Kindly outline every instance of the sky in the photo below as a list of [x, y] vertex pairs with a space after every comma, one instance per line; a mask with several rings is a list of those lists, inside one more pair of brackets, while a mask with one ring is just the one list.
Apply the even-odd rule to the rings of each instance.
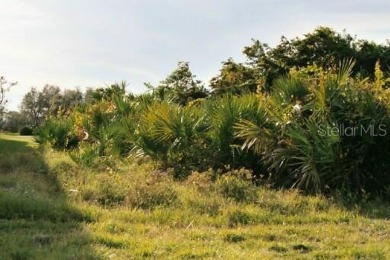
[[156, 85], [175, 69], [178, 61], [186, 61], [190, 63], [191, 71], [207, 84], [212, 77], [218, 74], [222, 62], [231, 57], [237, 61], [245, 61], [242, 51], [244, 47], [250, 45], [252, 37], [275, 47], [282, 35], [288, 38], [300, 37], [320, 26], [328, 26], [339, 32], [344, 31], [360, 39], [372, 40], [379, 44], [386, 44], [390, 36], [390, 0], [352, 0], [348, 1], [332, 0], [271, 0], [141, 0], [0, 0], [0, 76], [5, 76], [9, 82], [19, 82], [7, 94], [7, 110], [17, 110], [24, 95], [34, 86], [41, 90], [45, 84], [57, 85], [64, 89], [95, 87], [103, 87], [116, 82], [126, 81], [129, 85], [127, 90], [136, 93], [145, 92], [144, 81]]

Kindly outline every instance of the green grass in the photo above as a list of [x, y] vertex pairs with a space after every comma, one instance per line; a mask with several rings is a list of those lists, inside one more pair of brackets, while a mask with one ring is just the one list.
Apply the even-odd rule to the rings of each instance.
[[32, 137], [25, 137], [1, 134], [0, 139], [0, 249], [0, 259], [95, 259], [99, 257], [94, 252], [89, 242], [91, 240], [84, 224], [92, 219], [69, 202], [66, 195], [62, 190], [62, 185], [48, 167], [44, 157]]
[[[0, 259], [140, 259], [145, 258], [164, 259], [168, 258], [191, 259], [339, 259], [388, 259], [390, 255], [390, 205], [380, 201], [345, 206], [336, 200], [318, 196], [304, 196], [293, 190], [276, 191], [261, 187], [254, 187], [238, 178], [242, 172], [238, 171], [228, 177], [213, 181], [210, 173], [193, 173], [186, 181], [174, 181], [168, 173], [154, 170], [149, 164], [139, 164], [132, 162], [117, 164], [117, 168], [101, 165], [98, 170], [85, 169], [78, 166], [65, 154], [48, 150], [42, 151], [31, 145], [32, 139], [21, 139], [17, 136], [2, 136], [0, 166], [0, 253]], [[12, 146], [12, 152], [5, 153], [4, 142]], [[1, 162], [6, 158], [12, 162], [10, 166]]]
[[0, 133], [0, 154], [9, 153], [13, 153], [25, 151], [29, 149], [30, 148], [37, 148], [38, 144], [34, 142], [34, 138], [30, 136], [24, 136], [5, 134]]

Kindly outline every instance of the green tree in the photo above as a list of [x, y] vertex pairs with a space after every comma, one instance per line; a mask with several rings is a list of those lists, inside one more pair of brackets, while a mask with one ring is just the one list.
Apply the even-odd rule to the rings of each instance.
[[204, 98], [208, 96], [208, 92], [201, 81], [195, 79], [196, 77], [190, 70], [188, 62], [179, 62], [177, 67], [172, 73], [168, 75], [166, 79], [160, 82], [160, 84], [156, 87], [151, 86], [149, 83], [145, 85], [152, 90], [154, 94], [162, 100], [168, 99], [172, 101], [181, 105], [185, 105], [192, 101], [200, 98]]
[[272, 85], [274, 80], [281, 76], [285, 76], [293, 67], [302, 68], [312, 64], [325, 69], [333, 68], [339, 65], [342, 61], [352, 59], [356, 60], [356, 65], [352, 71], [353, 76], [359, 74], [364, 77], [374, 78], [374, 72], [375, 62], [379, 60], [382, 65], [382, 69], [385, 73], [389, 73], [390, 55], [390, 45], [381, 45], [364, 40], [359, 40], [345, 32], [339, 33], [328, 27], [318, 27], [311, 33], [305, 34], [303, 38], [296, 37], [290, 40], [282, 35], [280, 43], [276, 47], [272, 48], [258, 40], [252, 39], [252, 44], [244, 48], [243, 52], [247, 58], [247, 64], [252, 70], [254, 74], [253, 77], [259, 81], [264, 81], [267, 91]]
[[21, 108], [22, 113], [27, 116], [30, 120], [30, 124], [34, 127], [40, 126], [41, 122], [51, 116], [57, 116], [61, 109], [61, 114], [65, 114], [69, 112], [73, 107], [80, 105], [83, 101], [83, 94], [79, 89], [62, 91], [58, 86], [49, 85], [45, 85], [42, 91], [38, 91], [35, 87], [32, 87], [28, 93], [26, 93], [22, 101]]
[[3, 129], [2, 130], [15, 133], [17, 132], [23, 127], [29, 124], [28, 122], [28, 118], [23, 114], [19, 112], [15, 111], [8, 111], [10, 112], [5, 112], [4, 116], [4, 120], [1, 127]]
[[66, 111], [68, 111], [72, 108], [77, 106], [83, 103], [83, 94], [78, 88], [74, 90], [70, 89], [67, 89], [63, 92], [60, 104], [61, 104], [61, 108]]
[[39, 106], [43, 115], [43, 116], [54, 115], [56, 114], [58, 110], [61, 105], [62, 98], [61, 93], [61, 89], [57, 86], [50, 85], [46, 84], [42, 90], [38, 95], [37, 106]]
[[97, 102], [105, 100], [108, 101], [112, 101], [114, 97], [124, 96], [126, 93], [126, 88], [128, 84], [124, 81], [120, 82], [122, 83], [116, 83], [104, 88], [99, 88], [95, 89], [89, 88], [86, 90], [85, 97], [85, 101], [86, 103], [90, 103]]
[[370, 42], [366, 40], [359, 40], [356, 44], [357, 53], [355, 58], [357, 62], [356, 70], [364, 76], [368, 76], [372, 79], [374, 78], [375, 70], [375, 65], [378, 60], [382, 65], [381, 69], [387, 74], [389, 73], [390, 59], [390, 44], [388, 41], [386, 45], [379, 45], [373, 42]]
[[23, 114], [24, 114], [28, 117], [30, 122], [29, 123], [34, 127], [38, 127], [40, 124], [43, 118], [43, 114], [44, 110], [42, 104], [39, 102], [43, 99], [41, 97], [40, 99], [40, 94], [35, 87], [31, 87], [30, 92], [26, 93], [22, 100], [21, 106], [21, 110]]
[[213, 93], [217, 95], [230, 93], [235, 94], [240, 94], [248, 92], [255, 92], [258, 87], [258, 79], [256, 78], [256, 74], [253, 67], [247, 66], [241, 63], [236, 63], [231, 57], [228, 60], [224, 62], [220, 71], [219, 75], [211, 79], [210, 83]]

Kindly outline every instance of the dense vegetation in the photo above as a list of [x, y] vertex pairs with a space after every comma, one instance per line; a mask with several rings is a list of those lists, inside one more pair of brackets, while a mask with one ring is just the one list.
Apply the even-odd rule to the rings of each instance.
[[[341, 190], [360, 194], [365, 193], [388, 196], [390, 178], [388, 174], [390, 163], [387, 159], [389, 155], [389, 94], [387, 89], [383, 88], [386, 82], [377, 62], [376, 77], [373, 81], [351, 77], [354, 61], [346, 61], [337, 68], [323, 69], [314, 65], [298, 69], [292, 69], [289, 74], [274, 81], [270, 92], [247, 93], [238, 95], [228, 94], [198, 99], [185, 103], [177, 102], [170, 96], [164, 98], [153, 93], [137, 96], [125, 94], [125, 85], [114, 85], [107, 89], [99, 90], [93, 102], [75, 108], [70, 112], [49, 118], [37, 132], [40, 140], [48, 142], [58, 150], [70, 149], [73, 160], [88, 167], [110, 161], [113, 155], [125, 158], [129, 156], [148, 157], [164, 170], [172, 168], [175, 177], [184, 177], [192, 171], [204, 171], [210, 168], [221, 173], [230, 169], [246, 168], [253, 170], [253, 181], [279, 187], [295, 187], [310, 192]], [[86, 131], [89, 142], [81, 142]]]

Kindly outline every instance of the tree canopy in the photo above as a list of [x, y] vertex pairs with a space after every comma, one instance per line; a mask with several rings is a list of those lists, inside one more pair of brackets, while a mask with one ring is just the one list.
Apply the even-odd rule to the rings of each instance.
[[272, 47], [253, 38], [251, 45], [244, 47], [243, 53], [247, 58], [246, 64], [236, 63], [231, 59], [224, 63], [219, 75], [212, 79], [210, 84], [214, 92], [219, 93], [230, 92], [235, 93], [239, 92], [243, 89], [254, 91], [259, 88], [269, 91], [275, 79], [285, 75], [293, 68], [302, 68], [312, 64], [325, 69], [337, 66], [345, 60], [355, 60], [355, 65], [351, 73], [355, 76], [368, 77], [374, 80], [375, 64], [378, 60], [381, 65], [381, 70], [388, 75], [390, 68], [390, 43], [384, 44], [377, 44], [371, 41], [358, 39], [345, 32], [339, 33], [328, 27], [318, 27], [314, 31], [304, 35], [302, 38], [297, 37], [292, 39], [288, 39], [282, 35], [279, 45]]
[[178, 104], [182, 105], [186, 105], [191, 101], [196, 99], [203, 98], [208, 96], [208, 92], [201, 80], [194, 79], [197, 77], [190, 70], [188, 62], [179, 62], [176, 69], [167, 76], [156, 88], [147, 83], [147, 87], [151, 89], [154, 95], [155, 95], [161, 99], [169, 99]]
[[43, 91], [38, 91], [37, 88], [33, 87], [30, 90], [23, 98], [21, 106], [21, 111], [29, 120], [28, 124], [32, 125], [34, 127], [38, 127], [44, 119], [50, 116], [54, 116], [61, 112], [61, 113], [65, 113], [73, 107], [77, 106], [83, 102], [83, 93], [79, 89], [71, 90], [66, 90], [62, 91], [58, 86], [48, 85], [47, 83], [42, 90]]

